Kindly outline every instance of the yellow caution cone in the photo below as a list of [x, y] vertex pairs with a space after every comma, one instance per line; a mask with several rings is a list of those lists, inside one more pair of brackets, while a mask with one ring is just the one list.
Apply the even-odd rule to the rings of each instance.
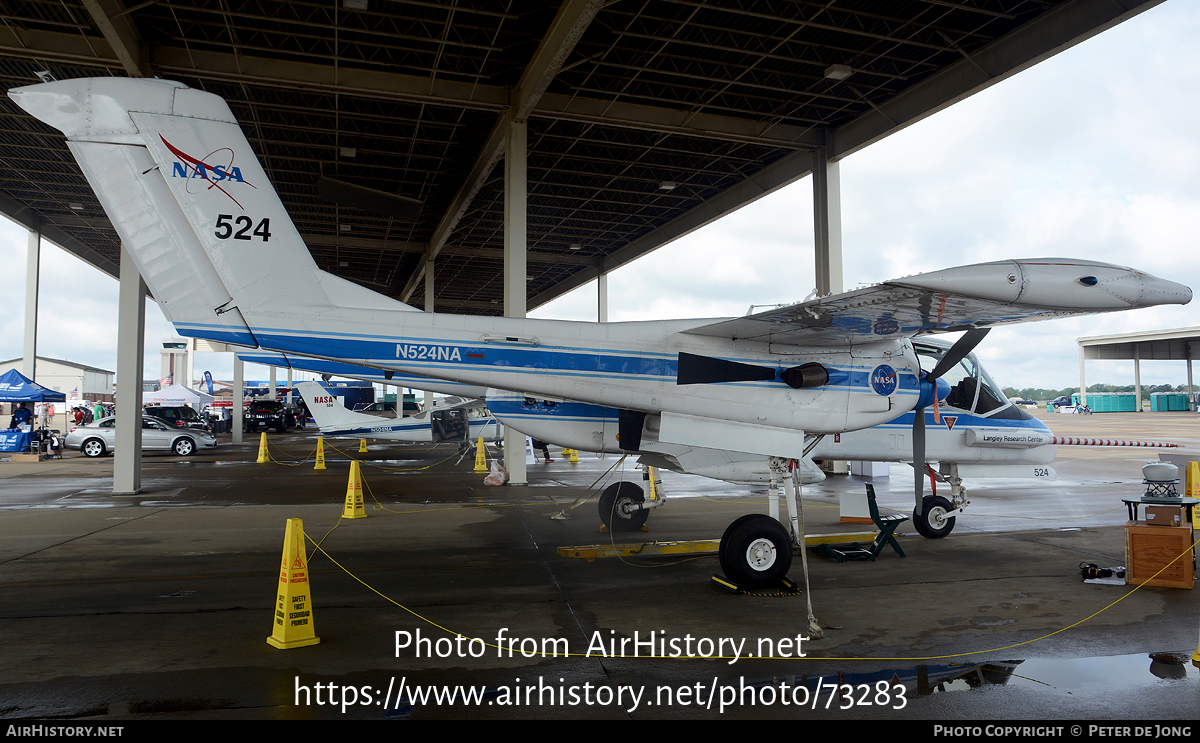
[[[1200, 498], [1200, 462], [1194, 461], [1188, 462], [1186, 482], [1186, 489], [1185, 493], [1187, 498]], [[1200, 529], [1200, 508], [1192, 507], [1192, 522], [1193, 528]]]
[[357, 460], [352, 459], [342, 518], [354, 519], [367, 517], [364, 507], [360, 466]]
[[269, 457], [267, 439], [267, 435], [265, 431], [261, 433], [257, 462], [259, 464], [269, 463]]
[[578, 464], [580, 460], [579, 459], [578, 450], [571, 449], [569, 457], [569, 463], [574, 464]]
[[484, 440], [481, 435], [476, 442], [476, 452], [475, 463], [473, 472], [478, 473], [485, 473], [489, 471], [488, 468]]
[[297, 518], [287, 521], [272, 635], [267, 638], [267, 643], [282, 650], [316, 644], [321, 641], [316, 637], [312, 613], [312, 600], [305, 554], [305, 545], [302, 520]]
[[326, 469], [323, 445], [323, 437], [318, 436], [316, 459], [316, 463], [314, 469], [322, 471]]
[[366, 439], [360, 439], [359, 453], [368, 453], [368, 451]]

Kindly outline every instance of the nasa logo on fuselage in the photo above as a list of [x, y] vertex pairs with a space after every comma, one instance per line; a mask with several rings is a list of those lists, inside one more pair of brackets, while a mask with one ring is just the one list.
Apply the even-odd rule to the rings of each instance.
[[870, 378], [870, 384], [872, 389], [878, 394], [884, 396], [890, 395], [896, 390], [897, 384], [897, 372], [891, 367], [887, 365], [879, 365], [872, 372]]

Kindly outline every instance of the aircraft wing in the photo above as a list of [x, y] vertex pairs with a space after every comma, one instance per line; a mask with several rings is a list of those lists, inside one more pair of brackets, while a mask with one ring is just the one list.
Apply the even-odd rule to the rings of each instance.
[[[1185, 303], [1190, 297], [1189, 289], [1134, 270], [1104, 263], [1052, 258], [1031, 260], [1009, 260], [954, 268], [888, 281], [878, 285], [690, 329], [688, 334], [796, 345], [843, 346], [980, 327], [1135, 308], [1165, 300]], [[1179, 296], [1160, 296], [1170, 292]]]

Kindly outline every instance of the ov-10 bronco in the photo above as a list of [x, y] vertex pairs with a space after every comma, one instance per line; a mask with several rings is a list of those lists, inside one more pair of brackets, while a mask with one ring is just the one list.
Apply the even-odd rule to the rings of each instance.
[[[31, 115], [65, 133], [69, 148], [161, 308], [179, 334], [616, 408], [621, 449], [639, 450], [644, 430], [653, 429], [659, 441], [778, 458], [801, 458], [812, 437], [868, 428], [938, 404], [950, 391], [942, 377], [973, 349], [993, 325], [1191, 301], [1190, 288], [1136, 270], [1091, 261], [1054, 258], [998, 261], [906, 277], [745, 317], [600, 323], [426, 313], [318, 269], [232, 113], [220, 97], [160, 79], [93, 78], [58, 81], [9, 90], [9, 96]], [[735, 521], [723, 562], [728, 572], [766, 582], [787, 571], [795, 535], [764, 515]], [[921, 334], [966, 330], [932, 370], [922, 370], [911, 340]], [[913, 460], [924, 463], [925, 415], [917, 413], [912, 424]], [[923, 508], [918, 487], [915, 510]]]

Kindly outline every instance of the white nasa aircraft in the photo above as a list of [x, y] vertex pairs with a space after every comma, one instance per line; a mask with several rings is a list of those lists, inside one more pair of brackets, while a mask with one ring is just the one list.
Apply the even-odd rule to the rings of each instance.
[[474, 411], [485, 406], [483, 400], [454, 398], [437, 401], [435, 407], [404, 418], [386, 418], [349, 411], [332, 393], [317, 382], [300, 382], [294, 388], [301, 394], [322, 435], [413, 442], [451, 443], [465, 445], [482, 437], [486, 440], [497, 440], [502, 434], [502, 426], [490, 415], [478, 415]]
[[[927, 460], [940, 466], [933, 478], [949, 486], [949, 498], [933, 494], [924, 496], [922, 514], [914, 514], [913, 525], [926, 538], [942, 538], [951, 532], [969, 502], [963, 477], [1055, 479], [1053, 463], [1058, 446], [1172, 447], [1162, 442], [1059, 438], [1038, 418], [1008, 400], [972, 352], [943, 378], [952, 387], [942, 403], [947, 407], [935, 422], [932, 410], [926, 410]], [[614, 454], [636, 454], [639, 465], [709, 477], [739, 484], [771, 484], [773, 472], [765, 458], [730, 451], [681, 446], [657, 441], [648, 431], [638, 452], [622, 451], [615, 436], [619, 426], [619, 410], [569, 401], [548, 399], [492, 389], [486, 391], [486, 404], [500, 422], [535, 438], [566, 448]], [[912, 448], [909, 440], [914, 411], [874, 428], [817, 438], [806, 457], [796, 460], [802, 486], [822, 482], [825, 476], [812, 460], [912, 462]], [[648, 501], [642, 488], [632, 481], [612, 484], [600, 496], [598, 508], [602, 522], [615, 531], [635, 531], [647, 521], [649, 510], [666, 504], [664, 496]], [[240, 353], [245, 360], [378, 382], [386, 380], [378, 369], [279, 354]], [[485, 396], [479, 388], [408, 375], [394, 375], [385, 382], [421, 389], [432, 387]], [[914, 349], [924, 369], [933, 369], [952, 344], [934, 337], [914, 341]], [[344, 423], [340, 430], [356, 436], [380, 419]], [[314, 414], [324, 433], [327, 429], [321, 418]]]
[[[165, 315], [180, 334], [616, 408], [621, 448], [637, 451], [645, 430], [654, 430], [659, 441], [778, 458], [802, 458], [808, 437], [864, 429], [940, 403], [946, 384], [939, 378], [970, 352], [992, 325], [1191, 301], [1190, 288], [1134, 270], [1095, 262], [1063, 259], [1011, 260], [935, 271], [739, 318], [598, 323], [426, 313], [318, 269], [230, 110], [221, 98], [170, 80], [105, 78], [58, 81], [9, 90], [9, 96], [28, 113], [59, 130]], [[727, 531], [730, 578], [770, 583], [787, 572], [796, 522], [793, 508], [793, 535], [766, 516], [743, 517]], [[932, 371], [922, 372], [911, 341], [916, 335], [961, 330], [966, 332]], [[917, 414], [913, 424], [916, 512], [921, 512], [925, 416]]]

